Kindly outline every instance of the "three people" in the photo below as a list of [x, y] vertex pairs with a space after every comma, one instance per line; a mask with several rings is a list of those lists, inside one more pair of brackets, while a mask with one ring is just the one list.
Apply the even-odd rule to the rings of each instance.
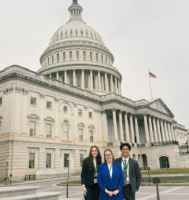
[[120, 147], [121, 152], [122, 156], [114, 161], [114, 156], [112, 151], [109, 149], [104, 150], [104, 164], [101, 164], [102, 160], [100, 152], [97, 146], [92, 146], [90, 150], [89, 157], [84, 160], [82, 168], [82, 172], [81, 177], [82, 181], [83, 193], [85, 197], [85, 200], [110, 200], [108, 199], [115, 200], [135, 200], [135, 194], [139, 189], [141, 181], [141, 175], [139, 169], [138, 162], [130, 158], [131, 147], [129, 143], [123, 143]]
[[86, 200], [98, 200], [99, 198], [99, 194], [100, 190], [97, 182], [98, 168], [98, 167], [102, 162], [102, 160], [100, 152], [97, 146], [92, 146], [89, 153], [89, 157], [88, 157], [85, 159], [84, 159], [82, 167], [81, 178], [83, 192], [85, 199]]

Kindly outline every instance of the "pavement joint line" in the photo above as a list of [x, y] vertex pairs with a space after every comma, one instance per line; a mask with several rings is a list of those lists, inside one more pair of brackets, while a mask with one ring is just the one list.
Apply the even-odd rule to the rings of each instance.
[[[170, 192], [183, 188], [184, 187], [174, 187], [176, 188], [172, 188], [168, 190], [161, 192], [160, 190], [160, 198], [161, 196], [161, 195], [166, 194], [170, 194], [168, 195], [172, 194]], [[138, 200], [147, 200], [152, 198], [157, 197], [157, 194], [152, 194], [154, 195], [150, 195], [146, 197], [139, 198]]]

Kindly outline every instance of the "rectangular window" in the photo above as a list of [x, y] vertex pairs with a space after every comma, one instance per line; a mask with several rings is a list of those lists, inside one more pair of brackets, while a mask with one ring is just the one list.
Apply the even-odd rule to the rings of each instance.
[[36, 98], [31, 98], [30, 104], [32, 105], [36, 105]]
[[0, 105], [2, 105], [2, 98], [0, 98]]
[[98, 63], [98, 53], [96, 53], [96, 60]]
[[85, 88], [88, 88], [88, 75], [85, 75], [84, 80], [85, 84]]
[[46, 155], [46, 168], [51, 168], [51, 155], [52, 154], [48, 153]]
[[46, 136], [47, 138], [51, 138], [52, 130], [52, 125], [50, 124], [46, 124]]
[[103, 55], [101, 55], [101, 61], [103, 64]]
[[107, 65], [107, 57], [105, 57], [105, 61]]
[[66, 61], [66, 53], [64, 51], [63, 56], [63, 61]]
[[52, 103], [51, 102], [47, 102], [46, 107], [49, 109], [53, 108], [52, 107]]
[[73, 75], [70, 75], [70, 85], [73, 86]]
[[89, 112], [89, 118], [92, 118], [92, 112]]
[[64, 121], [63, 126], [63, 140], [68, 140], [68, 122], [66, 121]]
[[59, 62], [59, 54], [57, 54], [57, 62]]
[[93, 140], [93, 131], [91, 130], [89, 131], [90, 137], [90, 141], [92, 144]]
[[81, 76], [79, 74], [77, 77], [77, 87], [81, 87]]
[[2, 126], [2, 122], [0, 120], [0, 134], [1, 132]]
[[82, 110], [79, 109], [78, 111], [78, 115], [81, 116], [82, 116]]
[[49, 57], [48, 59], [48, 66], [49, 64]]
[[29, 153], [29, 169], [34, 169], [35, 167], [35, 153]]
[[78, 52], [77, 50], [76, 55], [77, 60], [79, 60], [79, 50]]
[[54, 56], [52, 56], [52, 65], [54, 62]]
[[69, 52], [70, 58], [71, 61], [72, 59], [72, 51]]
[[69, 154], [64, 154], [64, 165], [65, 169], [67, 167], [69, 167]]
[[36, 122], [30, 121], [30, 136], [33, 137], [36, 135]]
[[84, 158], [84, 154], [80, 154], [80, 167], [82, 167], [83, 162]]
[[92, 61], [92, 52], [90, 52], [90, 61]]
[[86, 53], [87, 52], [83, 51], [83, 60], [86, 60]]
[[79, 141], [83, 141], [83, 129], [79, 129]]

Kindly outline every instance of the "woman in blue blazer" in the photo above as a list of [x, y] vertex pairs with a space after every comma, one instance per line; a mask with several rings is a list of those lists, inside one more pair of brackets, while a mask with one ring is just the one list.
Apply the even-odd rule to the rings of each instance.
[[104, 153], [104, 160], [105, 160], [104, 164], [99, 165], [98, 170], [98, 177], [97, 179], [100, 190], [99, 200], [124, 200], [123, 189], [124, 182], [124, 178], [122, 170], [121, 165], [120, 163], [115, 163], [113, 154], [111, 150], [110, 149], [106, 149]]

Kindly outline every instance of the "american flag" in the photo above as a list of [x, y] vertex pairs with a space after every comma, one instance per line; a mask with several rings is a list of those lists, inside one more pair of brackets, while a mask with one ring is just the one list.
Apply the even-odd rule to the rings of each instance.
[[153, 73], [149, 72], [149, 77], [153, 78], [157, 78]]

